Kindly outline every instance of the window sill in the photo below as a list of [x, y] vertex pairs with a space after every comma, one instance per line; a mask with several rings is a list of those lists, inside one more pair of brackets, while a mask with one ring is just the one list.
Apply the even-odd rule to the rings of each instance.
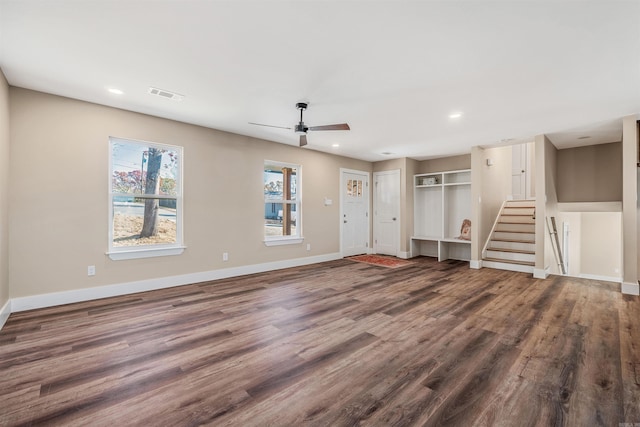
[[294, 238], [288, 238], [276, 239], [264, 240], [265, 247], [266, 246], [279, 246], [284, 245], [299, 244], [303, 242], [305, 238], [301, 237], [298, 237]]
[[179, 255], [183, 253], [185, 248], [183, 245], [178, 247], [162, 248], [156, 248], [134, 249], [122, 251], [106, 252], [110, 259], [115, 260], [123, 260], [167, 256]]

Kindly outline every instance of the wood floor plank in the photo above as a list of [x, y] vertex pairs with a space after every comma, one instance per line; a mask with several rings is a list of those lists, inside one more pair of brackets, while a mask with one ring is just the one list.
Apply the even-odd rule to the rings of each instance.
[[11, 314], [0, 334], [0, 425], [194, 425], [263, 426], [422, 425], [537, 426], [612, 425], [640, 423], [640, 298], [620, 295], [619, 284], [554, 276], [542, 281], [523, 273], [487, 269], [471, 270], [465, 262], [418, 257], [410, 266], [392, 269], [357, 263], [346, 259], [105, 299]]

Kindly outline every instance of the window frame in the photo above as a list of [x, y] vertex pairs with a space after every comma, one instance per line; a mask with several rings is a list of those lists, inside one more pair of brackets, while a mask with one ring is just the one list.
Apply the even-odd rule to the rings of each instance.
[[[262, 222], [264, 231], [264, 226], [265, 216], [264, 218], [265, 206], [268, 203], [272, 203], [290, 204], [295, 206], [296, 218], [296, 234], [288, 236], [268, 236], [263, 232], [263, 241], [266, 246], [277, 246], [295, 244], [301, 244], [304, 240], [303, 234], [302, 217], [302, 165], [287, 162], [275, 161], [265, 159], [263, 163], [262, 179], [263, 189], [263, 195]], [[293, 200], [278, 199], [276, 200], [272, 199], [268, 200], [264, 194], [264, 174], [267, 166], [274, 166], [284, 168], [292, 168], [296, 170], [296, 198]]]
[[[110, 136], [108, 146], [108, 203], [109, 209], [108, 222], [108, 250], [106, 254], [113, 260], [121, 260], [176, 255], [182, 254], [185, 250], [183, 227], [183, 180], [184, 158], [184, 148], [180, 146], [134, 139]], [[178, 153], [178, 158], [176, 178], [176, 195], [174, 196], [156, 194], [152, 195], [136, 194], [135, 198], [146, 199], [161, 199], [176, 200], [176, 241], [173, 243], [130, 246], [113, 246], [114, 230], [114, 198], [119, 196], [130, 197], [132, 194], [114, 192], [113, 185], [113, 151], [114, 143], [123, 143], [174, 151]]]

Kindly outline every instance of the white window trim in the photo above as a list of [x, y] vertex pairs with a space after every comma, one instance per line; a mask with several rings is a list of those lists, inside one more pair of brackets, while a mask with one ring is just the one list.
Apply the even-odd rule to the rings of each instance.
[[[108, 204], [109, 208], [108, 227], [108, 245], [109, 249], [106, 253], [111, 260], [124, 260], [179, 255], [183, 253], [186, 248], [183, 242], [184, 237], [183, 230], [183, 164], [184, 148], [180, 146], [152, 142], [127, 138], [113, 137], [109, 137], [108, 152], [108, 163], [109, 181]], [[113, 168], [112, 141], [128, 143], [131, 142], [157, 148], [165, 149], [169, 148], [179, 152], [178, 179], [179, 190], [177, 197], [160, 195], [155, 195], [151, 198], [176, 199], [176, 243], [170, 244], [118, 247], [113, 247], [113, 205], [112, 172]], [[145, 195], [140, 195], [143, 199]]]
[[271, 247], [272, 246], [279, 246], [286, 245], [299, 244], [303, 243], [304, 239], [303, 237], [290, 237], [284, 236], [282, 237], [278, 237], [267, 239], [265, 238], [264, 242], [265, 246]]
[[[296, 204], [296, 226], [298, 234], [294, 236], [265, 236], [263, 241], [266, 247], [300, 244], [304, 241], [303, 233], [302, 220], [302, 165], [298, 164], [276, 161], [265, 159], [263, 163], [263, 175], [264, 173], [264, 166], [269, 165], [281, 167], [294, 167], [297, 171], [297, 180], [296, 197], [295, 202], [282, 200], [280, 203]], [[263, 199], [263, 212], [264, 210], [264, 204], [268, 202]], [[271, 200], [270, 202], [279, 202]]]
[[115, 260], [121, 260], [145, 258], [164, 256], [180, 255], [184, 252], [185, 246], [175, 247], [177, 246], [172, 246], [168, 247], [157, 247], [153, 248], [147, 247], [143, 249], [119, 251], [113, 252], [106, 252], [110, 259]]

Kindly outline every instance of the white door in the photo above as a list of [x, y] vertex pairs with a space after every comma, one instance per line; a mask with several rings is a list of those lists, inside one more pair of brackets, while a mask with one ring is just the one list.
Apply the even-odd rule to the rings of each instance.
[[523, 144], [512, 145], [512, 198], [515, 200], [521, 200], [526, 198], [526, 180], [527, 158], [527, 146]]
[[400, 223], [400, 170], [392, 170], [394, 171], [376, 172], [374, 174], [374, 253], [383, 254], [397, 256], [399, 251]]
[[341, 250], [342, 256], [352, 256], [367, 253], [369, 248], [369, 173], [360, 171], [341, 169], [341, 212], [340, 216], [341, 226]]

